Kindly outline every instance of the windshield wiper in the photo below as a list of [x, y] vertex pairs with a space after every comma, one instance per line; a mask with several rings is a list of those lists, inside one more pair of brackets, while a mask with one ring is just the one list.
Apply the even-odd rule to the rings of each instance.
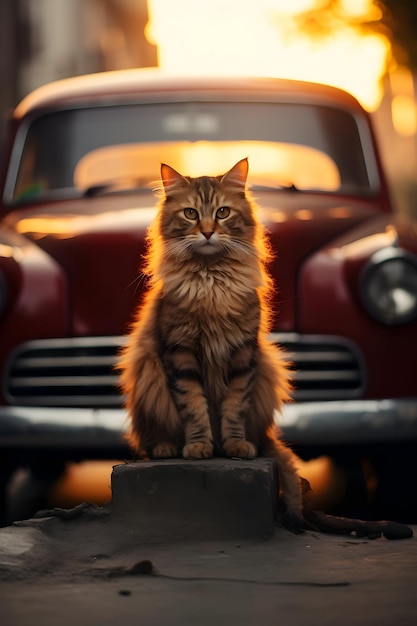
[[86, 197], [94, 197], [94, 196], [103, 194], [107, 193], [112, 190], [114, 190], [114, 185], [110, 184], [100, 184], [98, 185], [93, 185], [89, 187], [85, 190], [83, 192], [83, 196]]
[[250, 189], [254, 191], [269, 191], [300, 192], [300, 189], [296, 187], [295, 183], [292, 183], [288, 185], [281, 185], [273, 186], [258, 184], [254, 184], [250, 186]]
[[108, 183], [106, 184], [101, 184], [93, 185], [89, 187], [82, 192], [83, 197], [89, 198], [107, 194], [128, 193], [136, 193], [149, 192], [152, 190], [148, 187], [144, 186], [127, 187], [123, 187], [115, 183]]

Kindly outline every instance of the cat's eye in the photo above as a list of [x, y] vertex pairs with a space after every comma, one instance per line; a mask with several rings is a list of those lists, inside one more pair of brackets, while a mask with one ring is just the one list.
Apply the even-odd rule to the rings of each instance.
[[227, 218], [230, 214], [230, 208], [228, 207], [220, 207], [216, 212], [216, 218], [219, 219], [223, 219]]
[[184, 208], [184, 216], [188, 219], [192, 220], [196, 220], [198, 217], [198, 212], [196, 209], [188, 207], [190, 208]]

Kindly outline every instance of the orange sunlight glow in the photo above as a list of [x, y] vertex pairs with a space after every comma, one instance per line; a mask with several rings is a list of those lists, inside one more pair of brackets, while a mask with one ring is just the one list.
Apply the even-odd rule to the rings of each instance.
[[[159, 66], [169, 73], [192, 74], [229, 74], [274, 76], [319, 82], [339, 87], [352, 93], [369, 110], [376, 110], [382, 96], [381, 78], [385, 72], [391, 46], [383, 35], [361, 32], [347, 24], [332, 31], [320, 39], [311, 37], [291, 27], [291, 18], [300, 11], [313, 10], [318, 0], [207, 0], [148, 0], [150, 19], [146, 31], [147, 40], [158, 46]], [[346, 0], [343, 4], [346, 12], [353, 15], [366, 14], [378, 17], [372, 0]]]
[[329, 156], [311, 147], [272, 142], [247, 141], [243, 142], [224, 141], [212, 143], [204, 141], [193, 142], [171, 142], [152, 144], [136, 144], [108, 146], [91, 151], [80, 160], [75, 169], [74, 176], [75, 185], [81, 190], [113, 180], [121, 186], [129, 186], [129, 179], [135, 187], [138, 167], [145, 182], [157, 180], [162, 152], [165, 160], [178, 170], [192, 176], [200, 176], [202, 168], [208, 171], [227, 171], [231, 163], [239, 161], [242, 154], [251, 154], [251, 173], [256, 179], [258, 184], [273, 185], [294, 185], [299, 189], [319, 189], [334, 190], [339, 188], [341, 182], [337, 167]]

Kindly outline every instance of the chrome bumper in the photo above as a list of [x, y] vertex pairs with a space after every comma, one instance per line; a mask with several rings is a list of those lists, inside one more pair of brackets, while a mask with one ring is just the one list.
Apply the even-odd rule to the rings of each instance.
[[310, 445], [323, 444], [327, 445], [352, 444], [403, 441], [417, 440], [417, 397], [408, 399], [359, 400], [318, 402], [311, 402], [286, 405], [282, 416], [277, 416], [277, 422], [280, 426], [287, 440], [295, 444]]
[[70, 448], [81, 450], [85, 448], [92, 449], [115, 448], [121, 445], [126, 426], [126, 413], [121, 409], [58, 408], [44, 407], [2, 406], [0, 410], [0, 449], [15, 448], [49, 448], [53, 449]]
[[[286, 405], [282, 415], [277, 414], [276, 420], [283, 432], [285, 439], [291, 443], [303, 445], [332, 445], [404, 441], [417, 440], [417, 398], [405, 399], [334, 401], [297, 403]], [[121, 445], [127, 423], [125, 411], [118, 409], [40, 408], [17, 406], [1, 406], [0, 411], [0, 449], [16, 448], [20, 449], [27, 448], [33, 450], [37, 448], [56, 449], [65, 448], [95, 450], [116, 448]]]

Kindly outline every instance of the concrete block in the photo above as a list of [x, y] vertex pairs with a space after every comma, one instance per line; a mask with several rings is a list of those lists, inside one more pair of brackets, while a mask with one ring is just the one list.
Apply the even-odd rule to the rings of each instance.
[[275, 515], [278, 489], [275, 464], [272, 459], [239, 460], [215, 458], [208, 460], [188, 461], [177, 459], [137, 462], [115, 466], [112, 475], [112, 515], [117, 517], [128, 532], [148, 541], [181, 541], [191, 539], [247, 538], [266, 539], [273, 534], [275, 527]]

